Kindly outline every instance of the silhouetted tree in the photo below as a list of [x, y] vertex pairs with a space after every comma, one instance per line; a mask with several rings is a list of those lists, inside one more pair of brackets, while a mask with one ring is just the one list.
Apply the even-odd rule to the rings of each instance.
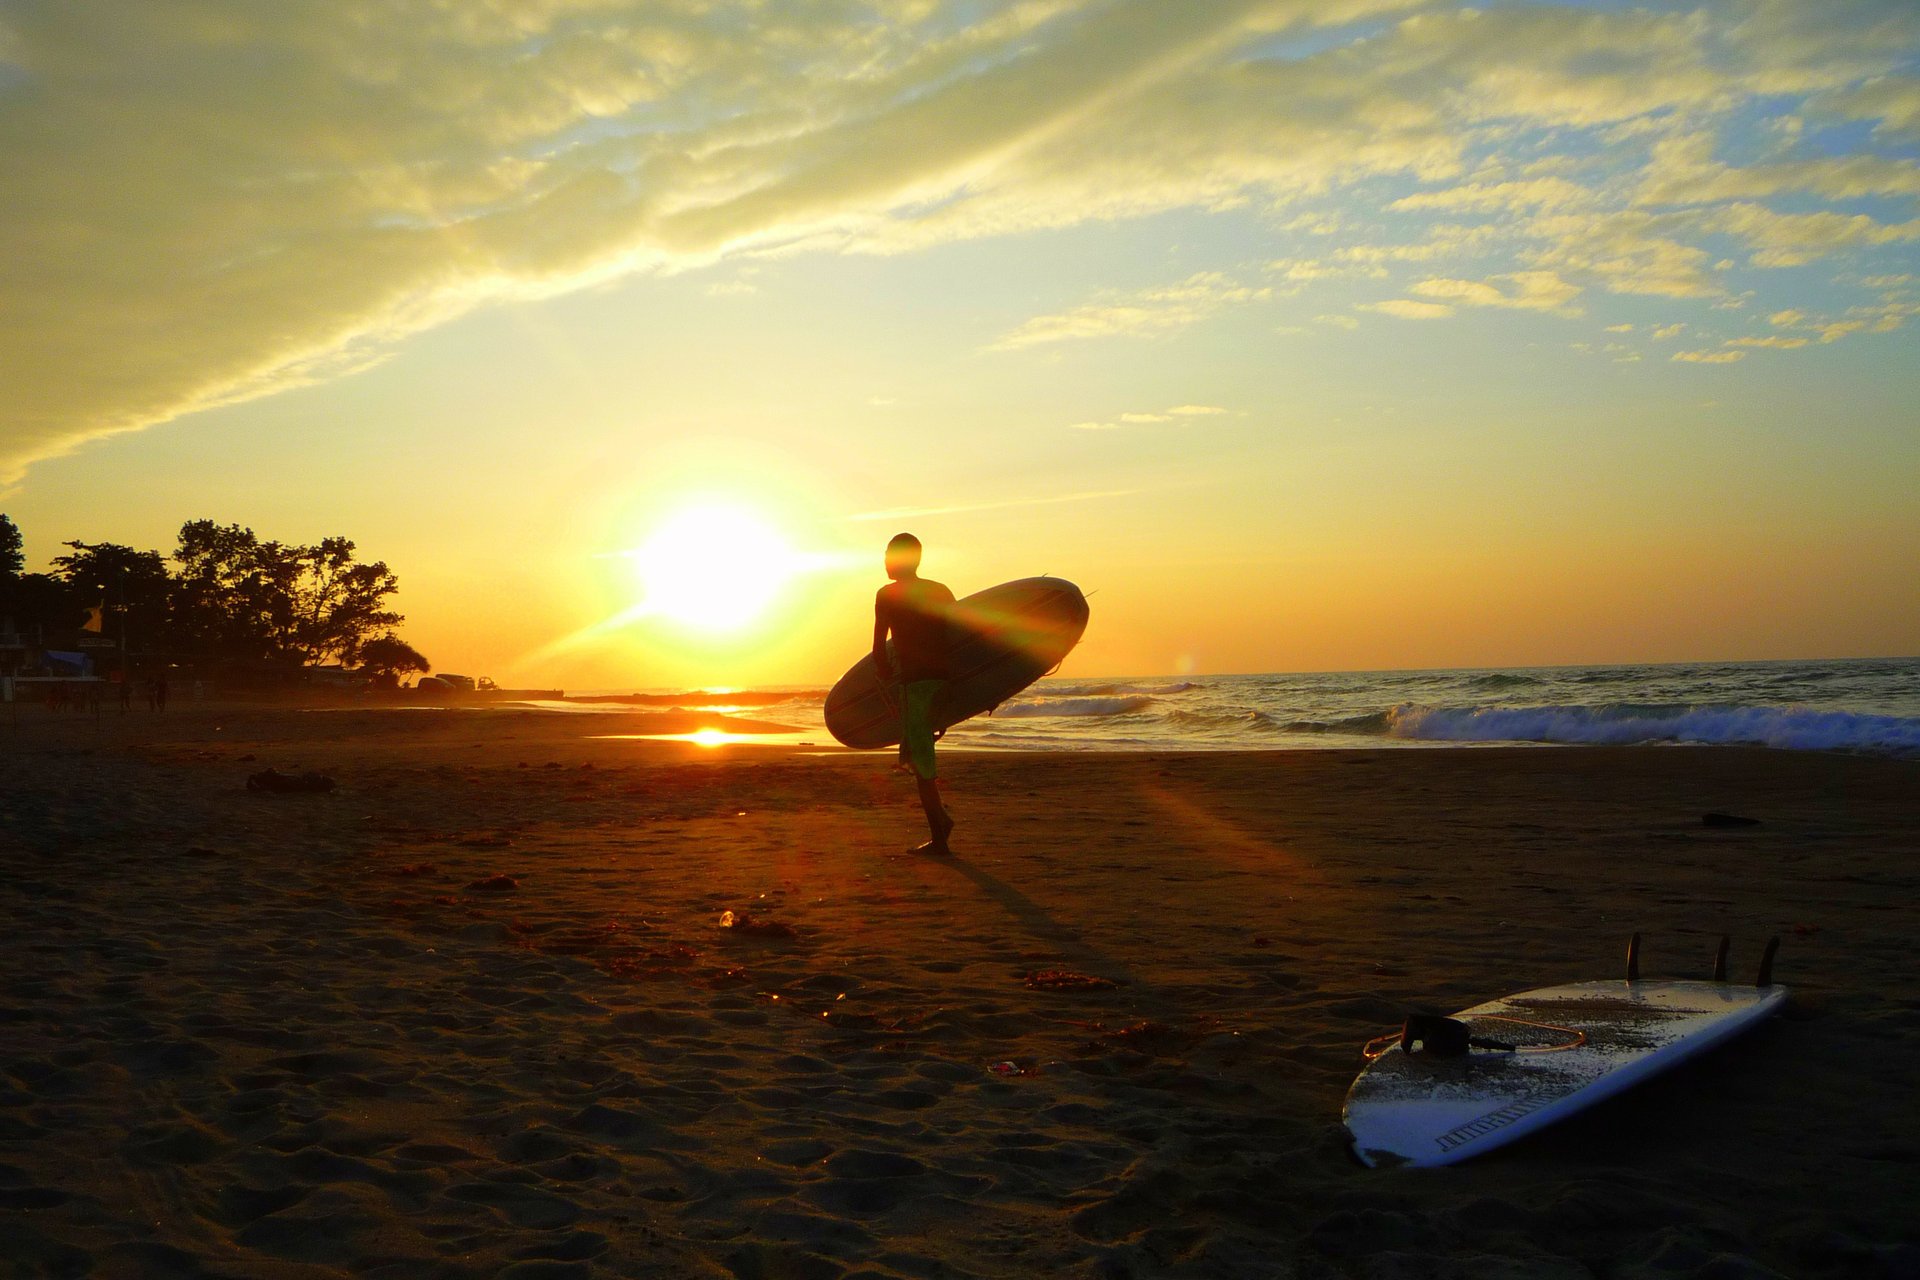
[[387, 633], [405, 619], [383, 605], [398, 588], [397, 578], [382, 561], [364, 564], [354, 562], [355, 543], [343, 537], [331, 537], [312, 547], [292, 548], [299, 571], [292, 580], [295, 615], [289, 646], [303, 653], [309, 663], [331, 658], [350, 663], [356, 660], [362, 647], [377, 635]]
[[83, 607], [65, 582], [47, 573], [24, 573], [23, 538], [17, 525], [8, 516], [0, 515], [0, 625], [10, 622], [19, 634], [35, 637], [49, 631], [58, 632], [77, 626], [84, 620]]
[[22, 635], [31, 637], [42, 633], [63, 631], [79, 626], [84, 620], [86, 607], [67, 584], [54, 576], [42, 573], [25, 573], [12, 578], [0, 578], [0, 621], [11, 618]]
[[431, 669], [431, 664], [420, 652], [393, 634], [389, 633], [366, 641], [359, 649], [358, 662], [363, 670], [374, 673], [377, 683], [389, 685], [396, 683], [399, 675], [406, 673], [423, 673]]
[[10, 579], [19, 577], [24, 569], [23, 540], [19, 527], [6, 515], [0, 512], [0, 579]]
[[82, 608], [105, 606], [112, 621], [107, 623], [102, 633], [119, 639], [123, 632], [132, 648], [157, 649], [166, 646], [172, 581], [164, 559], [158, 551], [138, 551], [122, 544], [70, 541], [62, 544], [73, 549], [69, 554], [55, 557], [52, 562], [57, 577], [66, 585], [69, 599]]
[[183, 525], [173, 558], [180, 567], [175, 589], [176, 625], [182, 645], [197, 652], [225, 658], [257, 658], [271, 656], [276, 611], [275, 597], [284, 594], [267, 564], [273, 557], [263, 554], [262, 544], [251, 529], [200, 520]]
[[312, 546], [263, 541], [249, 528], [203, 520], [184, 524], [174, 558], [181, 568], [176, 590], [182, 635], [192, 646], [231, 657], [283, 657], [309, 664], [331, 659], [352, 663], [366, 643], [398, 625], [404, 618], [386, 607], [387, 598], [398, 590], [397, 578], [383, 562], [356, 563], [354, 542], [335, 536]]

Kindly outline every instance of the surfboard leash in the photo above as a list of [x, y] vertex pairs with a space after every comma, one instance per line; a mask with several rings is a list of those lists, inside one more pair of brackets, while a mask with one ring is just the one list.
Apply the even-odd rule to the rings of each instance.
[[1587, 1033], [1578, 1029], [1499, 1015], [1483, 1015], [1479, 1021], [1501, 1022], [1554, 1033], [1566, 1038], [1557, 1044], [1525, 1045], [1472, 1035], [1467, 1023], [1455, 1018], [1429, 1014], [1410, 1015], [1400, 1031], [1371, 1038], [1362, 1047], [1364, 1061], [1373, 1062], [1397, 1046], [1410, 1055], [1416, 1047], [1435, 1057], [1464, 1057], [1473, 1049], [1518, 1055], [1562, 1052], [1580, 1047], [1587, 1042]]

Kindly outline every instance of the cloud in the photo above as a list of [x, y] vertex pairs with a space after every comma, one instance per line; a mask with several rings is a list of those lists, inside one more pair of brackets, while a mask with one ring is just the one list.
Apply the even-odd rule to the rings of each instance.
[[1773, 313], [1768, 318], [1770, 324], [1780, 327], [1792, 327], [1798, 325], [1805, 317], [1805, 313], [1797, 309], [1788, 309]]
[[1071, 424], [1069, 429], [1088, 431], [1108, 431], [1130, 426], [1161, 424], [1178, 420], [1222, 415], [1231, 412], [1224, 407], [1198, 404], [1184, 404], [1159, 411], [1125, 411], [1110, 419], [1086, 421]]
[[1592, 194], [1588, 188], [1557, 176], [1491, 184], [1467, 183], [1442, 190], [1417, 193], [1392, 202], [1387, 207], [1392, 211], [1509, 212], [1591, 204]]
[[1642, 204], [1701, 204], [1768, 197], [1786, 193], [1807, 194], [1830, 200], [1855, 200], [1871, 196], [1920, 196], [1920, 165], [1909, 159], [1863, 154], [1817, 157], [1736, 167], [1716, 162], [1712, 157], [1714, 138], [1704, 134], [1689, 134], [1656, 143], [1637, 201]]
[[1286, 292], [1298, 293], [1303, 285], [1333, 279], [1357, 276], [1372, 278], [1383, 278], [1389, 273], [1377, 263], [1365, 263], [1349, 260], [1341, 262], [1307, 259], [1280, 259], [1267, 264], [1267, 270], [1290, 287]]
[[1271, 287], [1243, 285], [1218, 272], [1198, 273], [1177, 284], [1123, 294], [1116, 294], [1065, 312], [1032, 317], [990, 345], [989, 350], [1008, 351], [1037, 345], [1110, 336], [1162, 334], [1185, 328], [1230, 305], [1266, 300], [1272, 296]]
[[698, 265], [724, 252], [775, 248], [826, 234], [884, 242], [874, 227], [994, 169], [1228, 47], [1303, 18], [1305, 7], [1228, 0], [1178, 9], [1072, 0], [994, 6], [967, 22], [958, 4], [876, 4], [865, 11], [764, 14], [757, 3], [652, 4], [636, 0], [539, 0], [522, 5], [254, 6], [231, 0], [183, 0], [163, 6], [122, 6], [111, 18], [60, 5], [9, 16], [0, 158], [10, 196], [0, 206], [0, 246], [11, 266], [0, 288], [0, 382], [10, 389], [0, 422], [0, 471], [178, 414], [329, 376], [389, 349], [396, 340], [486, 302], [564, 292], [623, 275]]
[[1920, 217], [1891, 225], [1866, 215], [1827, 211], [1808, 213], [1781, 213], [1757, 204], [1742, 203], [1725, 206], [1710, 222], [1714, 229], [1744, 240], [1753, 248], [1752, 263], [1765, 267], [1799, 266], [1845, 248], [1894, 244], [1920, 240]]
[[1687, 328], [1686, 322], [1675, 322], [1669, 324], [1658, 326], [1653, 329], [1651, 335], [1656, 340], [1663, 340], [1675, 336]]
[[1544, 215], [1526, 221], [1515, 229], [1517, 234], [1538, 244], [1526, 254], [1535, 265], [1567, 275], [1591, 277], [1610, 292], [1690, 299], [1715, 298], [1725, 290], [1710, 268], [1716, 256], [1686, 239], [1699, 230], [1687, 216], [1650, 214], [1634, 210], [1598, 210]]
[[1764, 336], [1749, 336], [1729, 340], [1726, 345], [1733, 347], [1796, 349], [1809, 345], [1809, 339], [1798, 337]]
[[[527, 0], [519, 4], [328, 5], [172, 0], [163, 5], [12, 5], [0, 21], [0, 256], [0, 479], [94, 439], [368, 366], [409, 335], [482, 305], [558, 294], [619, 278], [783, 253], [909, 253], [931, 245], [1186, 211], [1239, 214], [1271, 237], [1218, 272], [1033, 318], [994, 344], [1002, 349], [1108, 335], [1171, 333], [1226, 308], [1272, 296], [1244, 264], [1283, 261], [1282, 286], [1319, 287], [1341, 266], [1484, 285], [1509, 302], [1457, 295], [1455, 306], [1522, 306], [1521, 272], [1542, 272], [1574, 289], [1711, 301], [1736, 290], [1715, 269], [1732, 241], [1756, 268], [1905, 250], [1920, 226], [1844, 202], [1911, 200], [1917, 165], [1901, 148], [1920, 135], [1920, 10], [1908, 3], [1694, 0], [1673, 11], [1531, 4], [1473, 9], [1420, 0], [795, 0]], [[1767, 131], [1784, 150], [1752, 159], [1752, 120], [1870, 121], [1830, 155], [1787, 128]]]
[[1742, 350], [1727, 350], [1709, 351], [1696, 350], [1677, 352], [1671, 357], [1671, 361], [1704, 364], [1732, 364], [1745, 359], [1746, 352]]
[[[1570, 315], [1580, 313], [1570, 303], [1583, 290], [1548, 271], [1527, 271], [1493, 277], [1487, 281], [1473, 281], [1438, 278], [1423, 280], [1411, 286], [1412, 291], [1424, 297], [1441, 299], [1466, 305], [1553, 311]], [[1499, 287], [1492, 281], [1499, 281], [1508, 287]]]
[[1452, 316], [1455, 309], [1451, 305], [1405, 299], [1395, 299], [1361, 305], [1361, 309], [1373, 311], [1403, 319], [1436, 319]]
[[1875, 132], [1908, 139], [1920, 139], [1920, 75], [1886, 75], [1872, 78], [1859, 85], [1832, 91], [1814, 98], [1812, 106], [1818, 113], [1852, 119], [1875, 121]]

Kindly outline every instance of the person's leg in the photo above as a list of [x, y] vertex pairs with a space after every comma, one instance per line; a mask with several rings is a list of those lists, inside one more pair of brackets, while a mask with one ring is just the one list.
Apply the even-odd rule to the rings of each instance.
[[920, 681], [907, 686], [903, 691], [904, 715], [903, 743], [915, 774], [916, 786], [929, 827], [930, 841], [915, 851], [941, 855], [949, 854], [948, 838], [955, 824], [941, 802], [935, 779], [936, 774], [931, 717], [932, 701], [942, 681]]
[[935, 855], [944, 856], [951, 854], [948, 839], [955, 825], [951, 817], [943, 807], [935, 779], [915, 776], [919, 795], [927, 820], [931, 839], [925, 844], [918, 847], [916, 851]]

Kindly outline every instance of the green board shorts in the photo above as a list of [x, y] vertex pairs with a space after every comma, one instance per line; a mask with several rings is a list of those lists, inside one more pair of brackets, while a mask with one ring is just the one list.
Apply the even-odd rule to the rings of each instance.
[[936, 775], [931, 708], [934, 697], [946, 681], [938, 679], [911, 682], [905, 685], [902, 708], [903, 718], [903, 745], [915, 772], [920, 778], [933, 779]]

